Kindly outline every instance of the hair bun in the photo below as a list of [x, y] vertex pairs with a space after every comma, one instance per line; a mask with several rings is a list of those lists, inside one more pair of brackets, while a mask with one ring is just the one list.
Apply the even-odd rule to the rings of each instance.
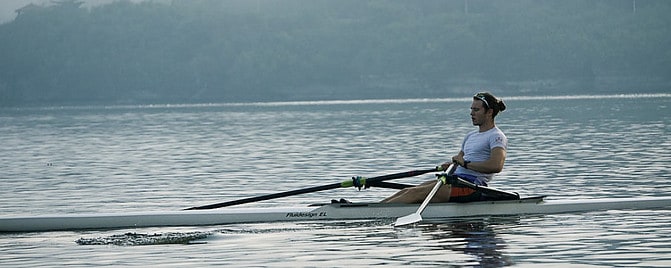
[[504, 102], [502, 101], [504, 100], [498, 99], [497, 100], [496, 104], [497, 102], [498, 110], [500, 111], [504, 111], [506, 110], [506, 106]]

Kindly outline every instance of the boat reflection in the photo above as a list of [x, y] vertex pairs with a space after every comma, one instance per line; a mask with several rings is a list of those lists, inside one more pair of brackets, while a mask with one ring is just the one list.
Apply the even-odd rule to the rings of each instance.
[[514, 264], [510, 257], [505, 255], [505, 249], [508, 247], [506, 241], [497, 234], [497, 230], [514, 228], [512, 227], [519, 224], [519, 216], [507, 216], [505, 217], [471, 218], [465, 219], [449, 219], [442, 221], [434, 221], [420, 224], [416, 226], [424, 235], [428, 235], [432, 238], [431, 240], [439, 243], [432, 246], [464, 254], [473, 257], [476, 263], [467, 266], [486, 267], [498, 267], [509, 266]]

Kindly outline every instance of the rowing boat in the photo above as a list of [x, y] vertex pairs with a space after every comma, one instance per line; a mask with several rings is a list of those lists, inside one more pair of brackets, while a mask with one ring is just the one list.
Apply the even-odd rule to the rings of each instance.
[[[393, 219], [412, 213], [418, 208], [416, 204], [350, 203], [334, 203], [295, 207], [259, 208], [224, 208], [213, 210], [191, 210], [123, 213], [73, 214], [31, 216], [0, 216], [0, 232], [24, 232], [99, 229], [114, 229], [171, 226], [196, 226], [264, 222], [297, 221], [359, 220], [364, 219], [372, 220]], [[487, 201], [464, 203], [430, 203], [421, 215], [428, 220], [486, 215], [556, 214], [560, 213], [614, 210], [645, 209], [671, 207], [671, 197], [608, 198], [602, 199], [558, 200], [546, 200], [545, 196], [518, 199], [517, 200]]]

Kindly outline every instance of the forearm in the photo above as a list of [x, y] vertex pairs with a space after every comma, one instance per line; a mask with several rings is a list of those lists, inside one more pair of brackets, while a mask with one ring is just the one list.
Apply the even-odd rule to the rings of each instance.
[[498, 147], [493, 149], [488, 160], [484, 161], [472, 162], [466, 162], [462, 155], [453, 156], [453, 160], [461, 166], [466, 168], [472, 170], [483, 173], [498, 173], [502, 171], [505, 161], [506, 155], [506, 151], [502, 148]]
[[466, 162], [460, 164], [462, 167], [482, 173], [498, 173], [502, 171], [503, 167], [503, 163], [501, 163], [497, 161], [492, 161], [490, 158], [490, 160], [479, 162], [470, 162], [466, 163]]

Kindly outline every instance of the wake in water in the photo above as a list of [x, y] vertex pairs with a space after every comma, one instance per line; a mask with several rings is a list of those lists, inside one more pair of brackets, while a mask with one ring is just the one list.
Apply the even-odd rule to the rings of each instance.
[[190, 244], [197, 240], [204, 239], [212, 234], [209, 232], [192, 232], [182, 233], [178, 232], [160, 233], [148, 234], [130, 233], [114, 235], [108, 237], [86, 238], [81, 238], [75, 241], [78, 245], [107, 245], [128, 246], [149, 245], [172, 244]]

